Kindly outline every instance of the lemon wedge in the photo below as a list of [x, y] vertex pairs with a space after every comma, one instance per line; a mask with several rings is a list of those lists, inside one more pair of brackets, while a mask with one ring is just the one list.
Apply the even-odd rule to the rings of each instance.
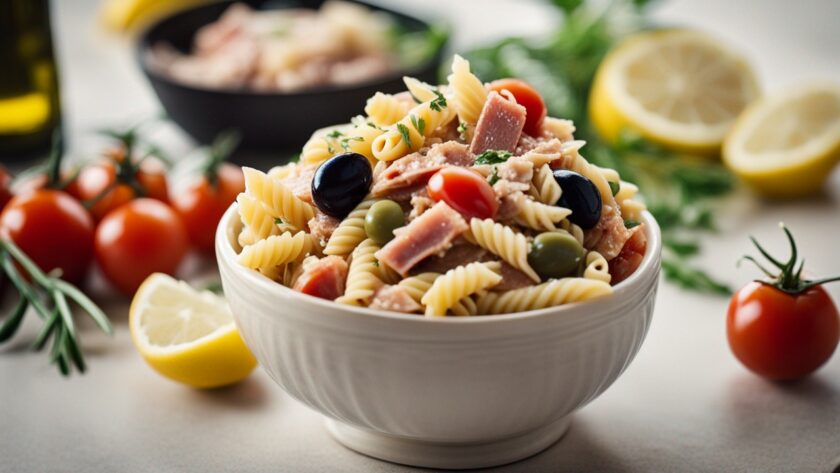
[[256, 365], [256, 361], [239, 334], [226, 301], [222, 298], [208, 291], [198, 292], [183, 281], [178, 281], [164, 274], [156, 273], [146, 279], [136, 293], [130, 307], [129, 322], [133, 343], [146, 362], [159, 373], [173, 380], [198, 388], [211, 388], [235, 383], [245, 378]]
[[725, 164], [758, 192], [769, 197], [786, 198], [803, 196], [817, 191], [821, 188], [832, 169], [840, 160], [840, 84], [813, 84], [793, 88], [762, 98], [748, 108], [738, 120], [724, 143], [723, 156]]
[[677, 152], [700, 155], [717, 155], [726, 135], [739, 113], [760, 94], [753, 72], [741, 56], [707, 35], [696, 31], [676, 29], [640, 33], [623, 42], [605, 58], [597, 71], [590, 97], [589, 114], [595, 128], [606, 140], [615, 141], [625, 129], [633, 130], [650, 141]]
[[112, 30], [123, 31], [142, 28], [157, 19], [171, 14], [182, 9], [201, 3], [205, 3], [209, 0], [103, 0], [100, 14], [103, 23]]

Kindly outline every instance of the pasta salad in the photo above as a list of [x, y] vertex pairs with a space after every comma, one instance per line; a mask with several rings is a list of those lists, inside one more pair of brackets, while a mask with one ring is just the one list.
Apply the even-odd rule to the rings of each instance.
[[574, 123], [548, 116], [540, 94], [523, 81], [508, 79], [485, 84], [471, 72], [469, 62], [455, 55], [447, 84], [436, 87], [405, 77], [406, 91], [395, 95], [378, 93], [368, 100], [364, 113], [349, 124], [317, 130], [303, 148], [300, 161], [271, 169], [266, 173], [245, 167], [246, 191], [238, 197], [238, 209], [243, 225], [238, 237], [240, 263], [291, 289], [342, 304], [430, 316], [463, 316], [514, 313], [592, 299], [610, 294], [613, 286], [637, 270], [647, 247], [640, 215], [646, 207], [636, 198], [637, 187], [621, 180], [616, 171], [589, 164], [580, 152], [584, 143], [574, 139]]

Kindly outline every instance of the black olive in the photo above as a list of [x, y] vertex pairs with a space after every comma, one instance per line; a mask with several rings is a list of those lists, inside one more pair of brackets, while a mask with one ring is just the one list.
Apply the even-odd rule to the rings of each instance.
[[372, 170], [369, 162], [365, 156], [357, 153], [344, 153], [335, 156], [322, 163], [316, 171], [312, 179], [311, 190], [313, 201], [322, 212], [335, 218], [342, 219], [348, 215], [365, 197], [368, 193], [372, 182]]
[[560, 169], [553, 172], [554, 179], [562, 189], [562, 195], [556, 205], [572, 210], [572, 214], [567, 218], [584, 229], [589, 229], [595, 226], [600, 219], [602, 208], [602, 198], [597, 188], [592, 181], [580, 174], [572, 171]]

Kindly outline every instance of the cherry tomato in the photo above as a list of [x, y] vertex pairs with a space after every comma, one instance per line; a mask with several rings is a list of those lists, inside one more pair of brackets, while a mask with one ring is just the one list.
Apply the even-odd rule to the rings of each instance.
[[0, 215], [0, 237], [11, 239], [45, 272], [60, 269], [65, 280], [74, 283], [81, 283], [92, 261], [94, 244], [94, 223], [87, 210], [69, 195], [61, 191], [42, 189], [13, 197]]
[[490, 89], [499, 92], [503, 90], [508, 90], [515, 98], [518, 104], [524, 106], [527, 112], [526, 119], [523, 131], [530, 136], [539, 136], [541, 132], [542, 124], [547, 114], [547, 108], [539, 92], [530, 85], [520, 79], [507, 78], [494, 81], [490, 84]]
[[83, 202], [96, 202], [89, 208], [95, 220], [99, 221], [110, 211], [137, 197], [135, 189], [123, 180], [127, 178], [119, 174], [132, 174], [127, 179], [133, 179], [145, 197], [153, 198], [168, 203], [168, 194], [166, 177], [163, 169], [152, 161], [145, 162], [135, 169], [130, 169], [121, 173], [120, 167], [125, 165], [120, 157], [116, 157], [111, 161], [106, 161], [89, 166], [83, 169], [78, 176], [72, 189], [68, 189], [76, 198]]
[[108, 213], [97, 228], [95, 238], [95, 250], [96, 258], [106, 278], [116, 287], [127, 295], [131, 295], [148, 276], [156, 271], [173, 275], [187, 253], [189, 245], [187, 232], [178, 214], [167, 205], [157, 200], [148, 198], [137, 198]]
[[2, 210], [6, 205], [12, 197], [11, 186], [12, 180], [12, 176], [4, 166], [0, 165], [0, 210]]
[[431, 198], [436, 201], [444, 201], [467, 219], [474, 217], [483, 219], [495, 217], [499, 204], [493, 189], [487, 181], [480, 175], [467, 169], [458, 167], [448, 167], [441, 170], [431, 177], [427, 185], [427, 189]]
[[221, 218], [227, 209], [245, 189], [244, 178], [241, 168], [231, 164], [223, 163], [216, 172], [216, 182], [211, 184], [205, 176], [199, 177], [185, 184], [171, 195], [171, 204], [178, 213], [186, 226], [192, 244], [197, 248], [206, 252], [213, 252], [216, 229]]
[[821, 286], [814, 286], [799, 294], [788, 294], [768, 284], [753, 281], [734, 294], [728, 309], [727, 332], [730, 348], [738, 359], [750, 370], [766, 378], [774, 380], [791, 380], [800, 378], [816, 370], [829, 359], [837, 346], [840, 335], [840, 316], [831, 298]]

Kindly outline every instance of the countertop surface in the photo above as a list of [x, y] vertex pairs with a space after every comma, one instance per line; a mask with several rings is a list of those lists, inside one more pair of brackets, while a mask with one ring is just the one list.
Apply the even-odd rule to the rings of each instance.
[[[84, 325], [82, 336], [90, 370], [86, 375], [63, 380], [42, 354], [32, 354], [27, 347], [37, 326], [29, 326], [0, 356], [0, 472], [105, 472], [312, 471], [390, 472], [412, 470], [355, 454], [331, 440], [319, 415], [288, 397], [260, 369], [238, 386], [212, 391], [194, 391], [163, 379], [146, 366], [131, 345], [126, 325], [128, 303], [102, 290], [102, 281], [95, 277], [93, 291], [116, 325], [116, 337], [109, 338]], [[840, 354], [809, 379], [791, 384], [771, 384], [747, 372], [732, 356], [726, 344], [724, 324], [727, 299], [686, 292], [666, 282], [660, 288], [652, 328], [635, 361], [609, 390], [575, 415], [568, 435], [544, 452], [496, 471], [703, 472], [829, 472], [840, 464]], [[767, 91], [813, 79], [840, 79], [840, 34], [836, 28], [840, 2], [808, 0], [797, 1], [662, 1], [655, 16], [666, 23], [699, 26], [725, 38], [750, 57]], [[95, 22], [96, 0], [54, 1], [54, 17], [71, 151], [78, 157], [92, 152], [91, 130], [125, 123], [156, 112], [160, 108], [133, 62], [131, 41], [105, 33]], [[783, 255], [787, 249], [776, 223], [783, 220], [794, 230], [812, 274], [840, 274], [840, 172], [835, 172], [823, 195], [798, 203], [768, 203], [741, 191], [720, 210], [721, 233], [703, 235], [704, 251], [700, 264], [736, 286], [758, 275], [750, 268], [735, 269], [734, 260], [751, 249], [746, 236], [752, 234]], [[502, 35], [545, 32], [556, 20], [539, 2], [429, 0], [418, 3], [401, 0], [390, 3], [458, 23], [454, 48], [465, 48]], [[213, 264], [195, 257], [183, 275], [213, 275]], [[163, 137], [171, 147], [185, 149], [189, 143], [174, 130], [164, 130]], [[840, 283], [827, 289], [840, 302]]]

